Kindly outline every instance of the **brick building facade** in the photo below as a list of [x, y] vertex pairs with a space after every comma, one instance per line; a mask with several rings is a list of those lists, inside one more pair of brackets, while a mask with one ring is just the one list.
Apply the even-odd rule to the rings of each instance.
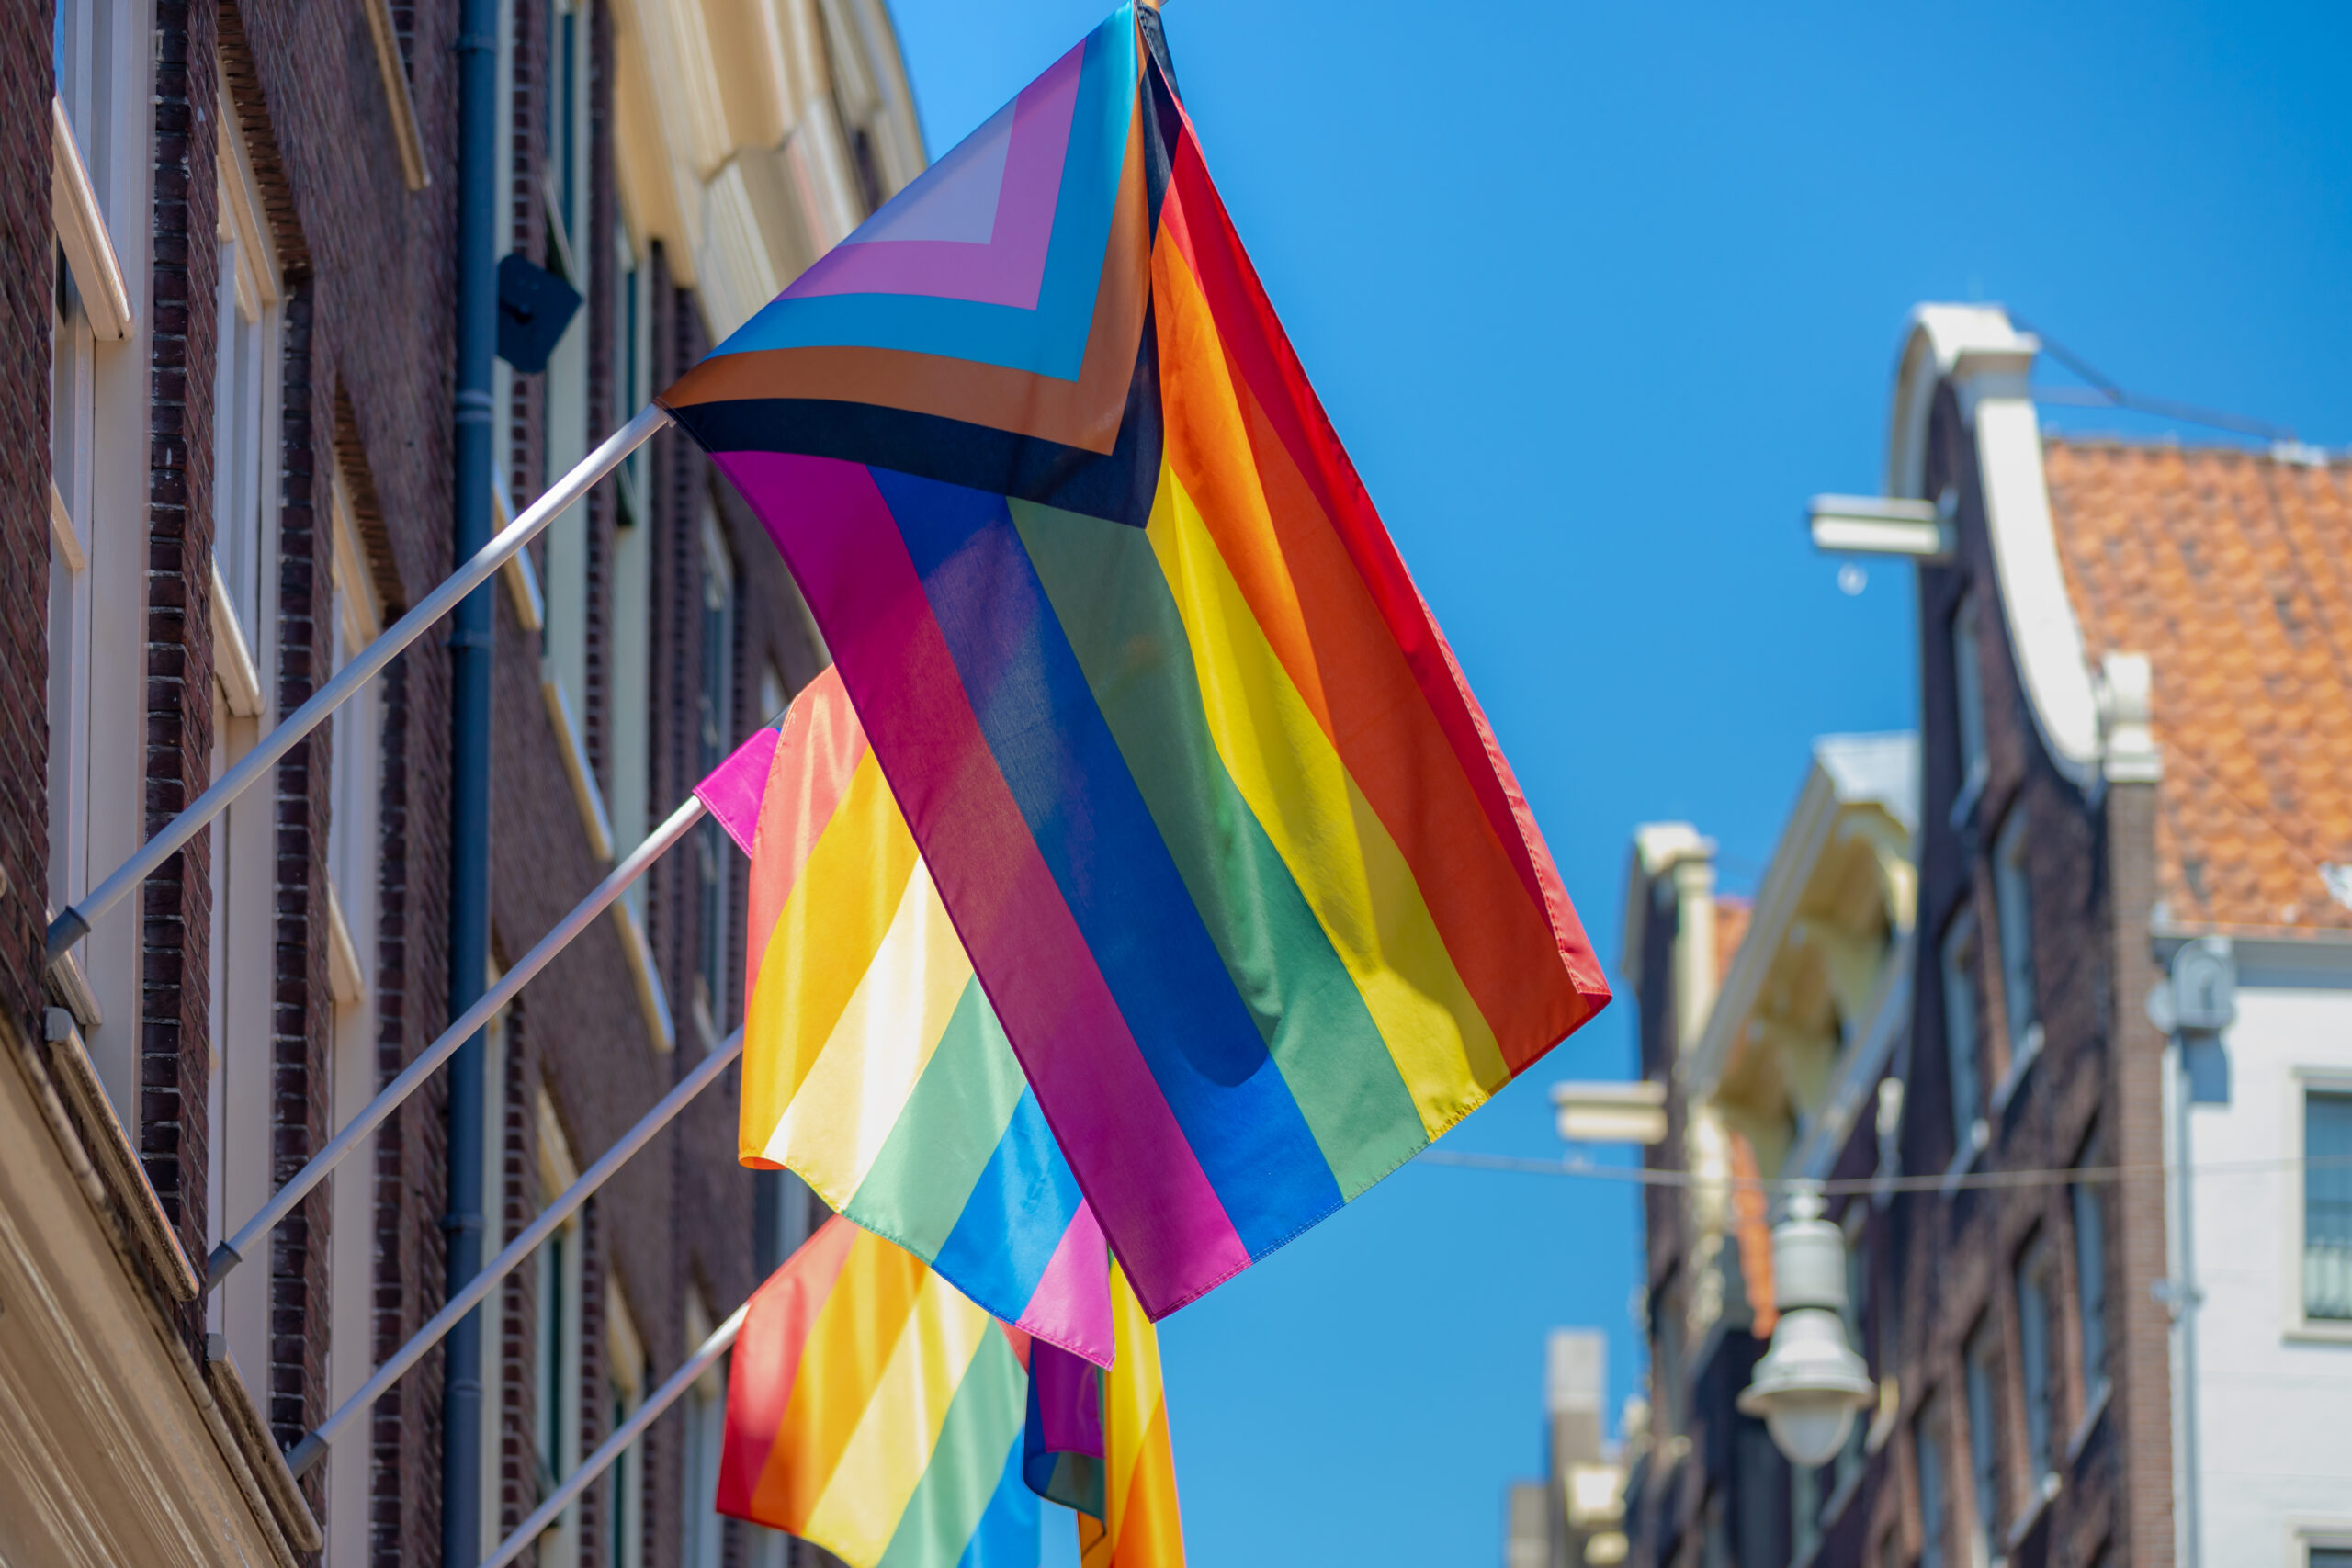
[[[2352, 1382], [2352, 1185], [2329, 1164], [2352, 1149], [2352, 1055], [2345, 1039], [2352, 806], [2342, 783], [2351, 675], [2325, 635], [2346, 604], [2332, 561], [2352, 537], [2345, 466], [2291, 443], [2270, 452], [2043, 436], [2027, 383], [2037, 345], [1994, 307], [1922, 307], [1896, 373], [1886, 500], [1815, 502], [1823, 547], [1908, 557], [1917, 566], [1920, 728], [1908, 776], [1874, 792], [1850, 767], [1854, 740], [1829, 739], [1797, 808], [1750, 907], [1715, 897], [1710, 844], [1679, 824], [1643, 830], [1626, 921], [1645, 1075], [1668, 1085], [1669, 1135], [1649, 1156], [1698, 1180], [1646, 1197], [1651, 1405], [1627, 1499], [1634, 1563], [2057, 1568], [2240, 1562], [2312, 1568], [2352, 1548], [2352, 1451], [2331, 1415]], [[1771, 1297], [1762, 1198], [1740, 1213], [1737, 1174], [1824, 1182], [1849, 1244], [1849, 1334], [1879, 1389], [1842, 1455], [1815, 1472], [1792, 1468], [1736, 1402], [1770, 1336]], [[2191, 949], [2235, 976], [2189, 1009], [2178, 955]]]
[[[0, 1470], [0, 1555], [11, 1560], [426, 1562], [440, 1552], [439, 1358], [429, 1355], [296, 1483], [280, 1458], [440, 1303], [447, 1137], [438, 1083], [412, 1100], [209, 1297], [196, 1299], [206, 1256], [447, 1021], [451, 657], [435, 627], [43, 975], [43, 929], [450, 570], [458, 6], [451, 0], [301, 7], [274, 0], [60, 0], [0, 20], [0, 352], [14, 368], [0, 404], [0, 1086], [44, 1139], [0, 1155], [28, 1194], [37, 1175], [82, 1198], [0, 1220], [0, 1312], [59, 1303], [55, 1344], [0, 1354], [0, 1404], [29, 1425], [78, 1315], [144, 1325], [145, 1386], [179, 1392], [142, 1423], [95, 1396]], [[921, 140], [878, 0], [786, 0], [784, 58], [669, 0], [509, 0], [499, 25], [504, 248], [566, 278], [584, 299], [545, 375], [499, 370], [500, 504], [517, 509], [922, 165]], [[680, 801], [714, 760], [822, 668], [824, 650], [774, 549], [697, 451], [664, 433], [496, 579], [492, 911], [493, 965], [512, 964]], [[807, 1197], [737, 1167], [731, 1074], [609, 1183], [486, 1303], [485, 1549], [497, 1543], [808, 1227]], [[741, 857], [714, 832], [691, 838], [524, 991], [492, 1029], [491, 1252], [715, 1047], [740, 1014]], [[786, 1544], [709, 1516], [714, 1406], [706, 1395], [668, 1415], [538, 1549], [540, 1562], [651, 1567], [785, 1561]], [[147, 1476], [153, 1507], [107, 1510], [108, 1471]]]

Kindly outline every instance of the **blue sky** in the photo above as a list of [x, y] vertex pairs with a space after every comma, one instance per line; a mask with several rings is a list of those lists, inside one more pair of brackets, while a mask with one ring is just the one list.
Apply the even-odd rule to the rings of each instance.
[[[2330, 446], [2352, 440], [2352, 116], [2341, 112], [2352, 11], [2261, 5], [1883, 7], [1172, 0], [1166, 19], [1180, 79], [1225, 198], [1309, 371], [1492, 719], [1595, 940], [1615, 972], [1625, 848], [1635, 822], [1686, 818], [1720, 840], [1727, 885], [1752, 884], [1793, 800], [1815, 734], [1907, 727], [1916, 708], [1908, 573], [1880, 567], [1849, 596], [1802, 535], [1806, 496], [1880, 488], [1890, 378], [1905, 311], [1922, 299], [1997, 299], [2132, 389], [2267, 419]], [[1617, 1185], [1414, 1167], [1161, 1327], [1189, 1543], [1196, 1564], [1488, 1564], [1498, 1560], [1502, 1487], [1538, 1466], [1542, 1335], [1563, 1323], [1608, 1328], [1616, 1397], [1634, 1384], [1635, 1200]], [[932, 149], [949, 147], [1098, 20], [1108, 0], [892, 0]], [[1547, 1084], [1630, 1070], [1631, 1010], [1621, 1004], [1451, 1136], [1450, 1146], [1553, 1156]], [[2112, 412], [2046, 410], [2049, 423], [2148, 434], [2165, 427]], [[1048, 1562], [1075, 1561], [1057, 1517]]]

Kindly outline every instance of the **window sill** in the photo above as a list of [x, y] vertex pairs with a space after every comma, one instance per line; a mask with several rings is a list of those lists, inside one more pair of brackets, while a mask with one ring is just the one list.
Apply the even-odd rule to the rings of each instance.
[[330, 883], [326, 887], [328, 967], [331, 996], [337, 1004], [346, 1006], [356, 1004], [366, 998], [367, 972], [343, 911], [334, 886]]
[[647, 1027], [656, 1051], [666, 1055], [674, 1050], [674, 1027], [664, 990], [647, 940], [631, 906], [626, 899], [616, 901], [611, 908], [629, 964]]
[[613, 829], [592, 768], [565, 688], [550, 666], [543, 665], [542, 689], [562, 761], [588, 836], [590, 852], [599, 862], [611, 862], [614, 852]]
[[1996, 1089], [1992, 1099], [1993, 1113], [1996, 1116], [2005, 1114], [2010, 1102], [2021, 1086], [2025, 1077], [2042, 1052], [2044, 1042], [2044, 1030], [2038, 1021], [2026, 1030], [2007, 1071]]
[[253, 649], [215, 558], [211, 565], [211, 615], [216, 675], [227, 695], [227, 705], [232, 716], [254, 718], [264, 712], [264, 693]]
[[2112, 1390], [2112, 1381], [2103, 1379], [2069, 1438], [2066, 1447], [2066, 1459], [2070, 1467], [2078, 1461], [2083, 1450], [2097, 1429], [2109, 1404]]
[[2352, 1345], [2352, 1320], [2307, 1319], [2290, 1324], [2281, 1337], [2290, 1342], [2317, 1344]]
[[64, 107], [53, 96], [51, 121], [52, 158], [52, 223], [96, 337], [118, 343], [129, 337], [134, 321], [125, 271], [113, 243]]
[[[545, 626], [545, 602], [526, 545], [508, 556], [500, 570], [520, 627], [527, 633], [538, 634]], [[512, 524], [514, 513], [503, 475], [494, 466], [492, 472], [492, 495], [495, 523], [501, 533]]]

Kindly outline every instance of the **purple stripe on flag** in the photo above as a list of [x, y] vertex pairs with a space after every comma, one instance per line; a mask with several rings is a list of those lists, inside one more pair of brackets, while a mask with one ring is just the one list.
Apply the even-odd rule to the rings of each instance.
[[1035, 1402], [1038, 1431], [1045, 1448], [1056, 1452], [1080, 1453], [1102, 1459], [1105, 1454], [1098, 1368], [1051, 1345], [1033, 1346], [1029, 1369], [1036, 1394]]
[[[861, 239], [855, 234], [804, 271], [779, 298], [787, 299], [846, 294], [920, 295], [1034, 310], [1038, 304], [1087, 46], [1081, 41], [1017, 96], [989, 240], [984, 244], [945, 240]], [[968, 170], [943, 171], [944, 177], [986, 178], [993, 172], [977, 161]]]
[[989, 751], [894, 517], [862, 465], [796, 455], [739, 451], [714, 457], [768, 524], [834, 652], [854, 702], [993, 1006], [1091, 1207], [1147, 1309], [1164, 1314], [1248, 1265], [1248, 1254], [1159, 1089]]
[[755, 731], [693, 790], [746, 855], [752, 853], [760, 807], [781, 731], [773, 724]]

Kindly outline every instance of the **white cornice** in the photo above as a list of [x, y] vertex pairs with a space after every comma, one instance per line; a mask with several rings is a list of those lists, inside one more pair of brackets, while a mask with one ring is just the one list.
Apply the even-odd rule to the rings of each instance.
[[1984, 506], [2004, 618], [2033, 720], [2054, 763], [2079, 789], [2090, 790], [2098, 783], [2100, 750], [2099, 705], [2083, 636], [2067, 596], [2054, 536], [2039, 424], [2029, 385], [2039, 340], [2016, 329], [1999, 306], [1939, 304], [1915, 308], [1898, 368], [1890, 427], [1888, 494], [1925, 500], [1926, 446], [1935, 390], [1949, 379], [1974, 436]]

